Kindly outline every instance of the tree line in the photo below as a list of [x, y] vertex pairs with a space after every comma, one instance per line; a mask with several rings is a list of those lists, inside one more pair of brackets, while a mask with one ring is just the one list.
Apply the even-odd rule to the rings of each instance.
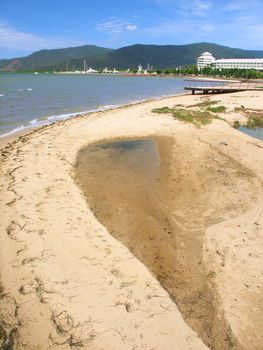
[[187, 66], [179, 68], [171, 69], [157, 70], [155, 71], [159, 74], [174, 75], [182, 75], [209, 76], [220, 77], [235, 78], [254, 79], [258, 79], [263, 78], [263, 72], [257, 70], [249, 69], [217, 69], [209, 67], [210, 66], [202, 68], [204, 69], [199, 69], [194, 65], [190, 65], [192, 66]]

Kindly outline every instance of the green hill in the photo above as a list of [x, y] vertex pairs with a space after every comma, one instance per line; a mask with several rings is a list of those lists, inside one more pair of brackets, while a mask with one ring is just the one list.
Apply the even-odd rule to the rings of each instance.
[[50, 68], [54, 67], [57, 64], [69, 62], [72, 59], [81, 59], [84, 57], [90, 57], [98, 55], [102, 55], [108, 53], [112, 51], [111, 49], [99, 47], [94, 45], [84, 45], [84, 46], [69, 48], [61, 49], [43, 50], [35, 52], [30, 55], [25, 57], [6, 60], [0, 60], [0, 70], [10, 71], [19, 70], [30, 70]]
[[161, 68], [172, 68], [182, 66], [195, 64], [198, 56], [205, 51], [209, 51], [217, 58], [263, 58], [263, 51], [244, 50], [236, 48], [232, 48], [211, 43], [197, 43], [186, 45], [143, 45], [139, 44], [120, 48], [115, 50], [89, 45], [79, 47], [53, 50], [42, 50], [34, 53], [26, 57], [7, 60], [0, 60], [0, 71], [32, 70], [43, 69], [50, 70], [83, 69], [83, 62], [85, 58], [88, 67], [99, 69], [106, 67], [120, 69], [135, 68], [141, 63], [145, 68], [148, 63], [156, 69]]
[[[145, 68], [148, 63], [155, 68], [171, 68], [181, 66], [196, 64], [196, 58], [205, 51], [209, 51], [217, 58], [251, 58], [253, 57], [258, 58], [263, 57], [263, 51], [253, 51], [237, 49], [208, 43], [196, 43], [198, 44], [180, 45], [135, 45], [121, 48], [111, 52], [106, 55], [107, 61], [103, 63], [111, 66], [115, 65], [118, 68], [127, 68], [136, 66], [137, 67], [140, 62]], [[96, 63], [98, 68], [99, 63], [94, 61], [94, 67]]]

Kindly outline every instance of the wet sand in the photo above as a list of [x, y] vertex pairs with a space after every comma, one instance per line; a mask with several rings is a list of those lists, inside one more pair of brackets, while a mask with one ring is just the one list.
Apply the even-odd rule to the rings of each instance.
[[[187, 322], [210, 348], [217, 350], [224, 349], [242, 349], [225, 320], [213, 283], [213, 272], [207, 272], [202, 256], [205, 231], [207, 227], [241, 214], [248, 209], [249, 203], [238, 196], [231, 196], [241, 186], [251, 198], [256, 196], [254, 189], [258, 185], [253, 173], [230, 158], [210, 149], [207, 145], [202, 146], [202, 162], [182, 148], [180, 137], [176, 140], [166, 137], [157, 136], [153, 139], [119, 140], [95, 144], [82, 149], [77, 160], [76, 173], [76, 180], [85, 194], [89, 205], [99, 221], [103, 223], [114, 237], [123, 242], [135, 256], [147, 266], [176, 303]], [[216, 163], [208, 169], [205, 165], [207, 157], [215, 157], [224, 169], [223, 173], [218, 172], [218, 167]], [[213, 199], [214, 186], [224, 199], [216, 203]], [[181, 152], [184, 152], [184, 161], [181, 160]], [[191, 171], [186, 171], [191, 167]]]
[[[262, 348], [262, 290], [263, 286], [262, 255], [263, 195], [262, 142], [240, 133], [221, 120], [216, 120], [210, 125], [200, 128], [174, 120], [171, 116], [153, 114], [151, 109], [179, 104], [187, 107], [203, 100], [203, 96], [180, 96], [86, 116], [81, 116], [33, 131], [10, 142], [1, 151], [1, 195], [0, 199], [1, 221], [0, 251], [1, 263], [0, 318], [1, 346], [18, 349], [69, 349], [81, 347], [85, 349], [208, 349], [240, 349], [253, 350]], [[230, 121], [245, 117], [235, 112], [235, 107], [263, 108], [262, 92], [242, 93], [208, 97], [220, 101], [228, 110], [221, 116]], [[111, 144], [117, 140], [122, 140], [122, 147]], [[135, 146], [129, 142], [134, 139], [139, 140]]]

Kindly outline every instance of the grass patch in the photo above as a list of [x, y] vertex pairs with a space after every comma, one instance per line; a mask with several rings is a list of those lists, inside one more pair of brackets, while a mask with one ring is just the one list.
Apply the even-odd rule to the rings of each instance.
[[249, 118], [246, 125], [248, 128], [252, 128], [252, 129], [254, 128], [263, 127], [263, 117], [262, 115], [260, 116], [249, 116]]
[[220, 116], [216, 115], [214, 115], [213, 118], [219, 120], [223, 121], [228, 123], [226, 119]]
[[210, 112], [215, 113], [222, 113], [226, 111], [226, 109], [225, 107], [221, 105], [219, 106], [214, 106], [220, 102], [221, 101], [216, 101], [206, 100], [197, 104], [188, 106], [189, 107], [198, 107], [202, 109], [204, 109]]
[[218, 103], [220, 101], [216, 101], [206, 100], [204, 101], [203, 101], [194, 105], [188, 106], [191, 107], [197, 107], [206, 108], [214, 105]]
[[166, 107], [162, 107], [162, 108], [153, 109], [152, 112], [160, 114], [171, 114], [173, 113], [175, 109], [173, 108]]
[[240, 122], [237, 120], [235, 120], [233, 124], [233, 127], [237, 129], [241, 126]]
[[[235, 110], [237, 112], [242, 112], [243, 115], [248, 118], [246, 125], [246, 127], [253, 129], [254, 128], [262, 128], [263, 126], [263, 111], [260, 109], [246, 109], [245, 107], [241, 105], [241, 107], [236, 107]], [[234, 128], [235, 126], [235, 124], [236, 120], [234, 123]]]
[[191, 123], [195, 125], [196, 126], [206, 125], [211, 123], [213, 119], [213, 116], [207, 111], [201, 111], [189, 110], [181, 108], [177, 109], [173, 108], [163, 107], [164, 108], [160, 108], [152, 110], [154, 113], [163, 114], [172, 114], [174, 118], [184, 122]]
[[226, 107], [221, 105], [221, 106], [212, 107], [208, 107], [207, 110], [214, 113], [222, 113], [226, 111]]

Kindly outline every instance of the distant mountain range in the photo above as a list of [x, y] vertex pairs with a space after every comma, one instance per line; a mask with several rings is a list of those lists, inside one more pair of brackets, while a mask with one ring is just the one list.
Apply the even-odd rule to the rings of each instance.
[[205, 42], [185, 45], [144, 45], [138, 44], [117, 49], [111, 49], [100, 47], [93, 45], [88, 45], [77, 47], [61, 49], [43, 50], [36, 52], [24, 57], [9, 59], [0, 59], [0, 71], [5, 72], [11, 71], [38, 70], [62, 70], [83, 69], [83, 62], [86, 61], [87, 67], [101, 69], [106, 67], [120, 69], [136, 68], [140, 64], [145, 67], [149, 64], [156, 69], [173, 68], [181, 66], [196, 64], [196, 60], [199, 55], [205, 51], [209, 51], [217, 58], [263, 58], [263, 51], [249, 50], [244, 50]]

